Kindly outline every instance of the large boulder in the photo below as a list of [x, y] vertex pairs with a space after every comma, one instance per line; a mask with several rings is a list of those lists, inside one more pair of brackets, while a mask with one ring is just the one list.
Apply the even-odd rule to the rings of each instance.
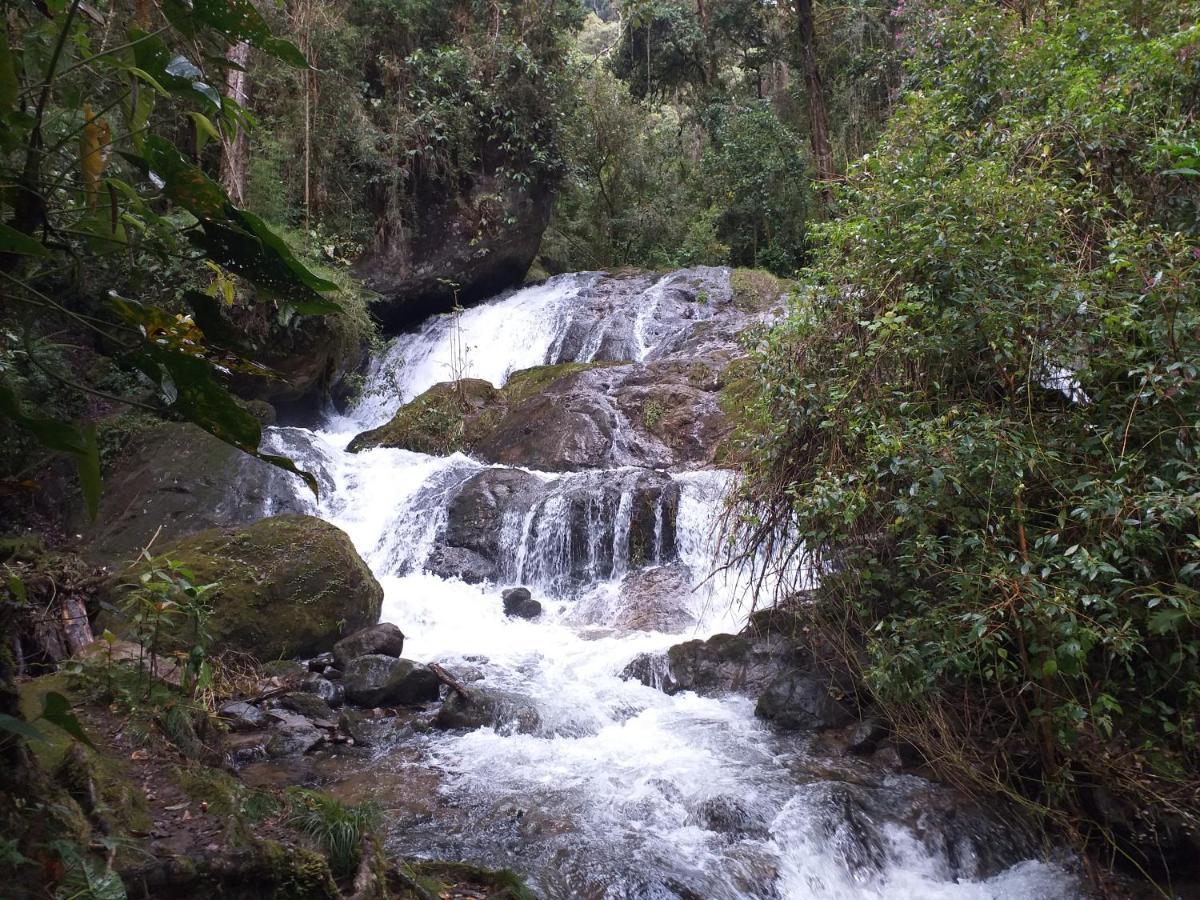
[[[289, 515], [269, 518], [243, 528], [210, 529], [158, 547], [159, 557], [107, 580], [101, 592], [110, 607], [121, 608], [129, 592], [138, 588], [140, 574], [169, 560], [190, 570], [197, 584], [216, 583], [209, 627], [214, 647], [244, 651], [263, 659], [315, 655], [333, 648], [340, 634], [376, 623], [384, 592], [341, 529], [311, 516]], [[106, 624], [119, 631], [128, 629], [121, 619], [105, 613]], [[178, 635], [177, 645], [186, 646], [186, 635]]]
[[380, 446], [443, 454], [459, 449], [489, 462], [553, 472], [632, 466], [668, 468], [711, 464], [729, 429], [721, 401], [720, 371], [729, 361], [723, 352], [700, 360], [672, 358], [639, 364], [569, 363], [531, 368], [512, 374], [501, 390], [478, 378], [437, 384], [399, 409], [389, 423], [356, 436], [348, 446], [352, 452]]
[[398, 705], [417, 705], [439, 699], [440, 681], [429, 668], [413, 661], [377, 654], [368, 654], [352, 660], [346, 668], [342, 680], [347, 701], [363, 707], [374, 707]]
[[369, 654], [379, 654], [392, 657], [400, 657], [403, 653], [405, 636], [396, 625], [389, 623], [379, 623], [359, 630], [340, 640], [333, 647], [334, 658], [338, 666], [343, 669], [355, 658]]
[[106, 471], [104, 489], [96, 521], [81, 526], [80, 554], [89, 561], [116, 567], [137, 557], [142, 548], [155, 539], [155, 549], [184, 536], [215, 527], [243, 525], [259, 520], [265, 513], [303, 513], [303, 502], [296, 497], [296, 477], [232, 447], [190, 423], [146, 423], [125, 438], [123, 449]]
[[371, 311], [390, 330], [397, 330], [436, 313], [447, 312], [457, 304], [472, 304], [522, 282], [536, 255], [553, 206], [552, 185], [546, 177], [536, 175], [525, 187], [501, 173], [500, 169], [512, 163], [503, 152], [492, 152], [483, 170], [462, 177], [453, 185], [428, 183], [418, 176], [410, 185], [412, 222], [392, 224], [391, 199], [380, 195], [380, 230], [375, 246], [356, 263], [354, 271], [380, 298]]
[[502, 598], [503, 608], [506, 616], [527, 619], [534, 619], [540, 616], [542, 612], [542, 606], [540, 602], [533, 599], [530, 590], [524, 587], [516, 587], [507, 589], [502, 592]]
[[495, 580], [499, 573], [495, 563], [476, 552], [470, 549], [439, 544], [431, 551], [424, 568], [430, 573], [446, 579], [457, 578], [468, 584], [476, 584]]
[[778, 637], [757, 638], [749, 635], [718, 634], [706, 640], [693, 640], [672, 646], [668, 651], [668, 659], [676, 691], [692, 691], [704, 695], [714, 695], [729, 692], [756, 693], [765, 689], [778, 674], [793, 667], [799, 652], [790, 642]]

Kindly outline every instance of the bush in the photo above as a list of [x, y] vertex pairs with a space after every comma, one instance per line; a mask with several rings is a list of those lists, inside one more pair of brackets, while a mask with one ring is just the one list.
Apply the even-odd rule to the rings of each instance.
[[900, 730], [965, 787], [1001, 791], [1062, 826], [1080, 843], [1110, 842], [1136, 866], [1153, 869], [1186, 858], [1190, 831], [1200, 827], [1200, 590], [1198, 382], [1200, 366], [1200, 196], [1194, 167], [1179, 164], [1198, 137], [1198, 5], [1082, 2], [1022, 22], [1012, 12], [960, 0], [931, 11], [909, 5], [906, 39], [923, 43], [911, 73], [914, 85], [873, 154], [853, 171], [840, 195], [843, 217], [823, 228], [810, 299], [770, 336], [757, 358], [760, 392], [742, 443], [750, 467], [741, 498], [740, 536], [777, 567], [799, 551], [822, 579], [804, 613], [823, 630]]

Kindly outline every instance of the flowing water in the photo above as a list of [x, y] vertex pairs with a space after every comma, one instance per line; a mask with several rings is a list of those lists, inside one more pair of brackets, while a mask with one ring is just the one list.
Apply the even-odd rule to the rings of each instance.
[[[734, 475], [719, 471], [657, 473], [635, 468], [567, 473], [527, 473], [529, 502], [505, 513], [497, 534], [500, 582], [471, 585], [424, 572], [425, 561], [447, 527], [453, 500], [470, 480], [498, 469], [457, 454], [440, 458], [389, 448], [350, 454], [343, 449], [356, 433], [386, 421], [399, 404], [437, 382], [456, 377], [482, 377], [499, 386], [514, 370], [549, 362], [606, 359], [650, 360], [689, 347], [717, 304], [678, 297], [670, 279], [623, 282], [589, 274], [566, 276], [508, 295], [396, 339], [373, 365], [365, 398], [346, 416], [331, 416], [321, 430], [275, 428], [270, 440], [318, 475], [324, 491], [314, 512], [345, 529], [386, 590], [382, 616], [406, 633], [406, 657], [434, 660], [536, 714], [465, 734], [405, 729], [340, 772], [387, 811], [396, 852], [512, 867], [545, 897], [744, 898], [873, 897], [1069, 897], [1078, 894], [1074, 879], [1058, 865], [1016, 856], [999, 866], [986, 865], [995, 835], [946, 805], [947, 792], [918, 778], [884, 773], [867, 764], [823, 755], [813, 739], [776, 734], [754, 716], [752, 698], [665, 694], [619, 674], [635, 656], [743, 625], [748, 591], [734, 573], [707, 579], [719, 555], [715, 524]], [[629, 624], [633, 580], [669, 570], [683, 573], [676, 587], [654, 601], [671, 609], [647, 629]], [[529, 586], [546, 609], [538, 621], [505, 618], [499, 589], [514, 583]]]

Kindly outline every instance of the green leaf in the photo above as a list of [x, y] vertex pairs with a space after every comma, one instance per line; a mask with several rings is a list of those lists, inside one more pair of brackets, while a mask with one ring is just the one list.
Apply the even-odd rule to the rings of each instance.
[[0, 730], [14, 734], [29, 740], [45, 741], [46, 737], [37, 728], [21, 719], [5, 714], [0, 714]]
[[164, 13], [173, 26], [187, 36], [194, 37], [206, 28], [215, 31], [228, 46], [243, 41], [290, 65], [300, 68], [308, 68], [307, 60], [295, 45], [272, 34], [269, 26], [250, 0], [195, 0], [191, 4], [185, 0], [164, 0], [162, 7]]
[[41, 242], [30, 236], [0, 221], [0, 253], [4, 253], [42, 257], [49, 256], [49, 251]]
[[101, 466], [95, 426], [89, 423], [81, 428], [86, 451], [75, 458], [81, 488], [90, 520], [94, 522], [97, 516], [102, 484], [101, 479]]
[[194, 111], [186, 113], [194, 125], [196, 133], [196, 152], [199, 157], [209, 139], [219, 143], [220, 135], [213, 123], [204, 114]]
[[45, 720], [58, 727], [91, 749], [95, 749], [94, 745], [83, 729], [75, 715], [71, 711], [70, 703], [64, 695], [51, 691], [44, 696], [43, 708], [40, 718]]

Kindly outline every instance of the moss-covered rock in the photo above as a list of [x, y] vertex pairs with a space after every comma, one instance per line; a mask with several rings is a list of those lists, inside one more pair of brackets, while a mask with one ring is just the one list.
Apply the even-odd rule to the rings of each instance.
[[[191, 570], [198, 584], [218, 583], [210, 626], [215, 646], [252, 653], [262, 659], [313, 655], [330, 650], [341, 635], [378, 622], [383, 591], [343, 531], [315, 517], [289, 515], [269, 518], [243, 528], [210, 529], [160, 548], [160, 560], [166, 557]], [[148, 563], [107, 581], [103, 591], [109, 601], [119, 607]]]
[[793, 285], [764, 270], [740, 268], [733, 271], [730, 278], [733, 302], [736, 307], [747, 312], [763, 312], [775, 306], [782, 306], [786, 295]]
[[558, 383], [580, 372], [608, 364], [604, 363], [566, 363], [533, 367], [513, 373], [503, 389], [497, 389], [489, 382], [479, 379], [465, 379], [437, 384], [400, 408], [390, 421], [384, 425], [357, 435], [347, 448], [352, 452], [378, 447], [390, 447], [432, 454], [446, 454], [457, 451], [470, 451], [482, 442], [489, 440], [512, 412]]

